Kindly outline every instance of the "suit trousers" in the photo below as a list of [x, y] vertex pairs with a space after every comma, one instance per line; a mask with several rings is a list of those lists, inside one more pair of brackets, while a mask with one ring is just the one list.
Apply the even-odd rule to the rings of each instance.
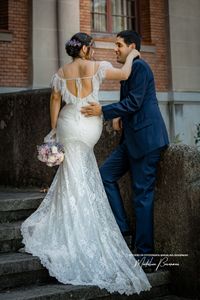
[[154, 252], [153, 223], [154, 190], [155, 185], [157, 165], [159, 161], [160, 157], [161, 148], [154, 150], [143, 157], [139, 159], [132, 158], [128, 152], [125, 141], [123, 142], [112, 152], [100, 169], [102, 179], [108, 199], [117, 223], [122, 233], [129, 231], [129, 224], [125, 210], [117, 181], [129, 170], [131, 174], [131, 182], [133, 194], [132, 203], [135, 213], [135, 232], [133, 240], [133, 246], [135, 247], [138, 254], [146, 254]]

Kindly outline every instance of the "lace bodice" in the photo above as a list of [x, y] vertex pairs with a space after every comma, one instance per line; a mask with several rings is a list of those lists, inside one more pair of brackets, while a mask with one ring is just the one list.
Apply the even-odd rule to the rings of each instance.
[[[62, 100], [68, 104], [72, 104], [77, 102], [78, 101], [90, 101], [92, 96], [93, 100], [98, 101], [98, 94], [100, 86], [105, 77], [105, 73], [106, 69], [111, 68], [112, 68], [112, 64], [106, 61], [101, 61], [98, 68], [96, 72], [93, 76], [89, 76], [80, 78], [63, 78], [57, 73], [54, 74], [51, 81], [51, 88], [55, 90], [56, 92], [60, 92], [62, 97]], [[82, 86], [82, 79], [86, 79], [87, 78], [91, 78], [92, 84], [92, 91], [88, 96], [81, 98], [80, 97], [80, 93]], [[75, 80], [77, 89], [77, 96], [76, 96], [71, 93], [67, 87], [67, 83], [65, 82], [68, 80]]]

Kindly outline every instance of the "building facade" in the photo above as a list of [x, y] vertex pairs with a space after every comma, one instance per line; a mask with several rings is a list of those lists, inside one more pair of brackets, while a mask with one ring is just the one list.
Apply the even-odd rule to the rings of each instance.
[[[194, 0], [104, 0], [0, 0], [0, 59], [1, 63], [0, 74], [0, 92], [7, 92], [28, 89], [39, 89], [48, 87], [52, 75], [62, 65], [70, 60], [65, 53], [64, 44], [74, 33], [82, 31], [92, 35], [96, 43], [95, 60], [107, 60], [117, 67], [114, 50], [113, 52], [116, 33], [125, 29], [135, 29], [142, 35], [142, 47], [141, 52], [142, 56], [152, 67], [155, 77], [158, 100], [163, 115], [172, 141], [178, 136], [183, 143], [195, 145], [196, 125], [200, 123], [200, 43], [199, 39], [200, 31], [200, 0]], [[113, 82], [104, 82], [101, 89], [100, 98], [103, 104], [119, 100], [119, 83]]]

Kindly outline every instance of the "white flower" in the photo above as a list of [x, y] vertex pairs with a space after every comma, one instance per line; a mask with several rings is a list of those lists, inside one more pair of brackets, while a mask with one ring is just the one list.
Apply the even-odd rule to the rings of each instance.
[[52, 146], [51, 150], [53, 154], [57, 153], [58, 151], [57, 147], [56, 146]]
[[54, 163], [55, 161], [55, 156], [54, 155], [50, 155], [48, 158], [48, 163]]
[[47, 166], [51, 167], [54, 166], [53, 163], [47, 163]]

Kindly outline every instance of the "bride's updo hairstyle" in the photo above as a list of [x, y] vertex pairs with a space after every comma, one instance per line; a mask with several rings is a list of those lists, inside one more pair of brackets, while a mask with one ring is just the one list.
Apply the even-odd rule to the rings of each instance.
[[92, 37], [85, 33], [79, 32], [72, 36], [70, 40], [67, 41], [65, 45], [65, 49], [68, 55], [74, 58], [80, 57], [80, 51], [84, 45], [86, 46], [90, 46], [92, 43]]

